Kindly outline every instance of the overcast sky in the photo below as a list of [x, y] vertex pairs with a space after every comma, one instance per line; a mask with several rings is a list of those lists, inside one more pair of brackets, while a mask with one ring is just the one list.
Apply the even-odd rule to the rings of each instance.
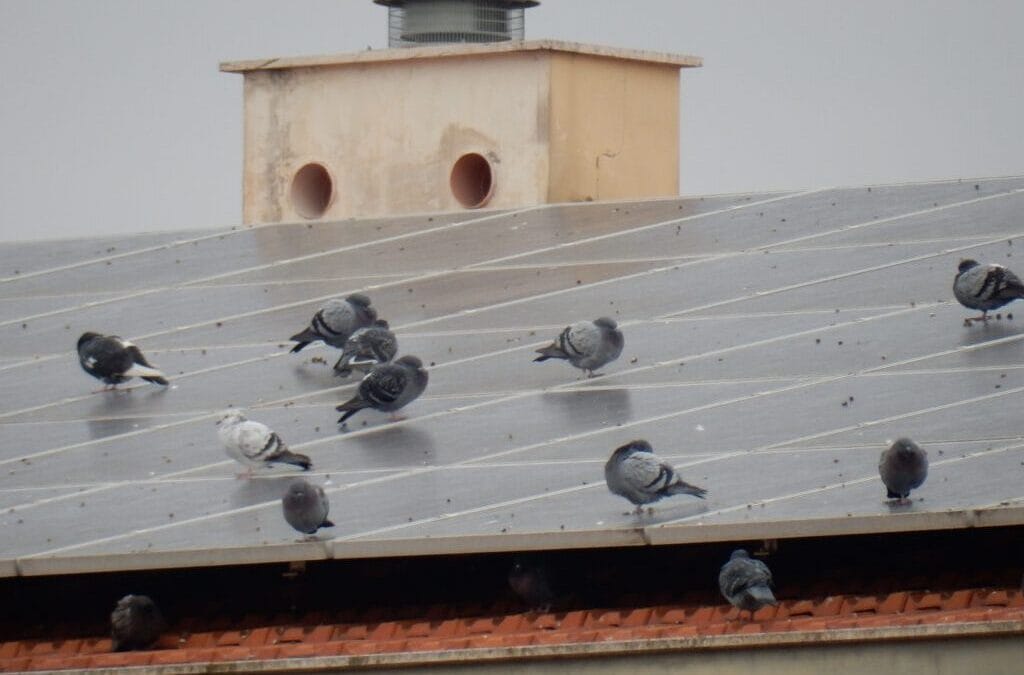
[[[682, 193], [697, 194], [1024, 174], [1024, 41], [1018, 39], [1024, 22], [1024, 1], [860, 0], [642, 0], [545, 0], [526, 15], [527, 39], [549, 38], [700, 55], [706, 67], [682, 71]], [[218, 62], [226, 60], [386, 48], [386, 10], [366, 0], [0, 0], [0, 239], [9, 240], [233, 225], [241, 219], [241, 76], [218, 72]]]

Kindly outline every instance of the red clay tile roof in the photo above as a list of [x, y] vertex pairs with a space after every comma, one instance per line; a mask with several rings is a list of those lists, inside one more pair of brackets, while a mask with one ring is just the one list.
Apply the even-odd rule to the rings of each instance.
[[[897, 592], [881, 596], [831, 596], [810, 600], [792, 600], [756, 611], [751, 619], [739, 619], [736, 610], [726, 605], [709, 606], [689, 605], [643, 607], [623, 610], [593, 609], [554, 614], [523, 613], [431, 621], [427, 618], [373, 623], [322, 624], [315, 612], [297, 624], [265, 626], [242, 630], [167, 632], [153, 650], [111, 654], [109, 637], [60, 640], [27, 640], [0, 642], [0, 671], [78, 669], [262, 661], [279, 659], [443, 652], [465, 650], [644, 641], [714, 636], [753, 637], [776, 633], [802, 633], [861, 629], [870, 640], [870, 629], [1007, 622], [1016, 622], [1015, 632], [1024, 632], [1024, 593], [1016, 589], [964, 589], [951, 592]], [[736, 646], [735, 639], [721, 645]]]

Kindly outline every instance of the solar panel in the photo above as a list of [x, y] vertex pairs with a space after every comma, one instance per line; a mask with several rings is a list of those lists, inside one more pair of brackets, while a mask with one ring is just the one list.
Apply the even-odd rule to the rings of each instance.
[[[209, 232], [0, 246], [0, 403], [0, 522], [5, 533], [0, 575], [34, 574], [468, 551], [637, 545], [1024, 523], [1024, 441], [1016, 415], [1024, 396], [1023, 320], [1010, 305], [986, 326], [963, 327], [968, 311], [951, 300], [956, 262], [964, 256], [1014, 266], [1014, 245], [1023, 233], [1024, 177], [751, 195], [547, 206], [504, 212], [468, 212], [327, 223], [293, 223]], [[361, 413], [340, 433], [333, 407], [353, 394], [355, 382], [331, 374], [335, 351], [321, 346], [290, 355], [287, 337], [305, 326], [323, 299], [363, 289], [398, 334], [402, 353], [419, 355], [429, 367], [430, 386], [397, 423], [374, 411]], [[281, 469], [244, 480], [219, 446], [214, 421], [227, 406], [245, 407], [315, 463], [307, 478], [325, 486], [336, 526], [322, 542], [300, 542], [281, 517], [280, 496], [295, 473]], [[642, 436], [687, 479], [708, 489], [706, 503], [686, 496], [662, 501], [640, 519], [603, 485], [603, 465], [614, 447]], [[173, 381], [169, 390], [142, 383], [127, 392], [92, 393], [100, 384], [81, 372], [72, 346], [86, 329], [130, 336]], [[533, 352], [571, 321], [605, 315], [618, 319], [627, 339], [622, 357], [591, 380], [562, 363], [531, 364]], [[908, 509], [887, 507], [877, 472], [878, 453], [896, 436], [911, 436], [930, 452], [931, 475]]]

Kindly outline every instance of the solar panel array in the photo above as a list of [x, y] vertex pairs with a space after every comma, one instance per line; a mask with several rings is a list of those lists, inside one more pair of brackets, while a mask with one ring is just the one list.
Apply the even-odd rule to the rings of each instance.
[[[970, 312], [952, 301], [951, 284], [960, 257], [1013, 264], [1024, 229], [1024, 177], [755, 195], [545, 206], [506, 212], [468, 212], [378, 220], [285, 224], [203, 233], [0, 246], [0, 431], [0, 576], [429, 553], [669, 543], [1024, 523], [1024, 436], [1019, 413], [1024, 403], [1024, 312], [1011, 305], [987, 325], [963, 326]], [[292, 355], [286, 337], [305, 326], [321, 300], [363, 289], [398, 334], [401, 350], [429, 363], [430, 386], [397, 423], [374, 411], [360, 413], [342, 434], [333, 407], [351, 395], [356, 383], [331, 374], [335, 352], [323, 346]], [[281, 516], [280, 496], [295, 473], [282, 468], [245, 481], [220, 447], [214, 422], [227, 406], [245, 407], [315, 463], [307, 478], [325, 486], [336, 526], [323, 541], [300, 542]], [[640, 519], [603, 485], [603, 464], [615, 446], [642, 436], [687, 479], [708, 489], [706, 503], [686, 496], [663, 501]], [[169, 390], [143, 383], [119, 393], [100, 393], [76, 362], [75, 340], [86, 329], [130, 337], [174, 380]], [[531, 363], [533, 352], [571, 321], [604, 315], [618, 319], [627, 339], [623, 356], [591, 380], [562, 362]], [[877, 475], [878, 454], [891, 438], [911, 436], [930, 452], [931, 475], [910, 507], [890, 508]]]

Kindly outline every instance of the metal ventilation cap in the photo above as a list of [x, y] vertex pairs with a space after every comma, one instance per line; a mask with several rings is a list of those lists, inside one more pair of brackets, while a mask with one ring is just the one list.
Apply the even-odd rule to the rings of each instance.
[[373, 0], [377, 4], [388, 6], [389, 47], [408, 47], [452, 43], [474, 43], [497, 42], [524, 39], [524, 10], [540, 3], [536, 0]]

